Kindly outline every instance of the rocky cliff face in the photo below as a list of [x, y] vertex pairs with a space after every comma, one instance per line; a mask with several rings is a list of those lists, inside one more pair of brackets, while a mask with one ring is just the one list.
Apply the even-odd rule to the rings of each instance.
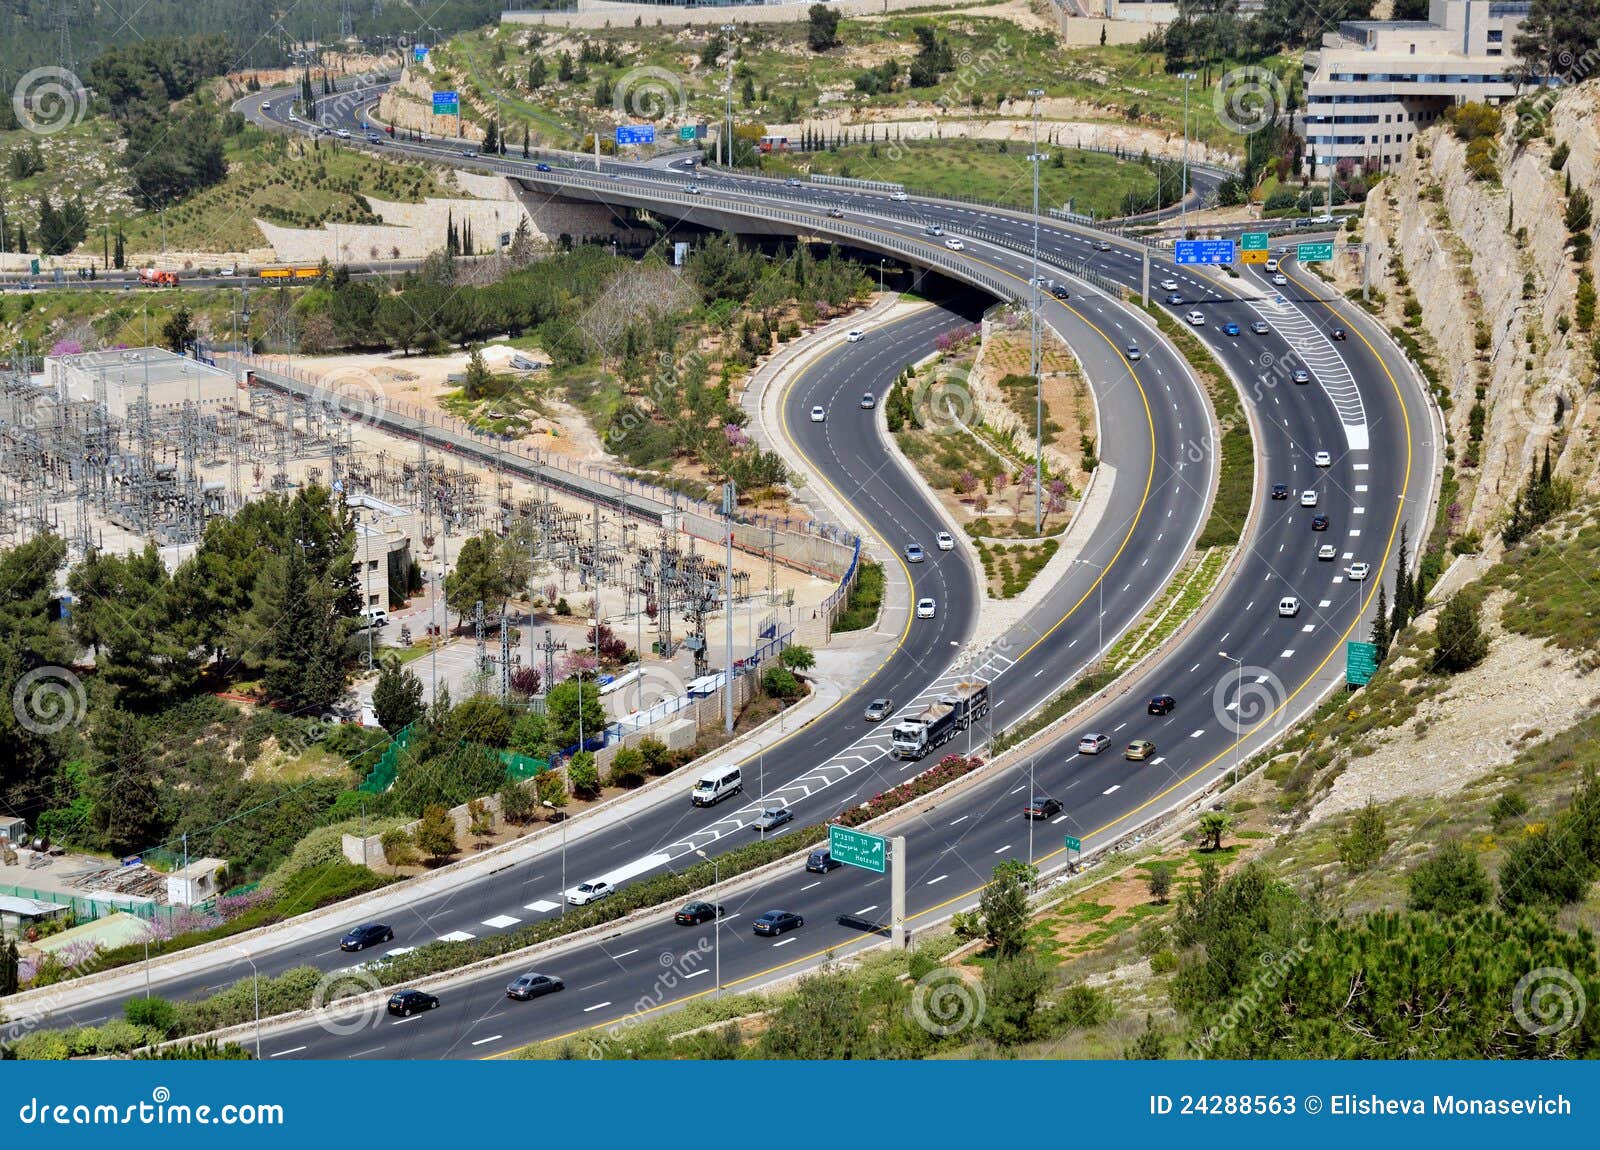
[[[1600, 124], [1595, 111], [1600, 90], [1590, 85], [1563, 94], [1543, 118], [1544, 135], [1519, 142], [1515, 135], [1516, 111], [1508, 108], [1498, 146], [1499, 181], [1476, 179], [1467, 171], [1466, 146], [1444, 123], [1422, 134], [1413, 156], [1369, 200], [1364, 237], [1375, 252], [1374, 283], [1385, 295], [1385, 318], [1411, 331], [1433, 358], [1439, 382], [1448, 392], [1453, 462], [1460, 484], [1457, 531], [1481, 531], [1491, 552], [1498, 547], [1493, 535], [1531, 462], [1549, 445], [1561, 472], [1588, 490], [1596, 490], [1594, 435], [1600, 413], [1590, 394], [1595, 378], [1593, 333], [1584, 331], [1575, 312], [1579, 268], [1568, 246], [1566, 182], [1592, 196], [1600, 195]], [[1569, 151], [1561, 171], [1551, 167], [1552, 153], [1563, 143]], [[1481, 433], [1475, 434], [1473, 408], [1482, 403]], [[1346, 286], [1359, 281], [1347, 267], [1339, 273]]]

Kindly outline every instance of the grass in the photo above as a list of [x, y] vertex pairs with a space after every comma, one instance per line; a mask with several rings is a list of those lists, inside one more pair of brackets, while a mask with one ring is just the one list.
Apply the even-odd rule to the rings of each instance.
[[[1483, 590], [1502, 589], [1511, 591], [1511, 600], [1502, 608], [1501, 621], [1506, 628], [1531, 637], [1551, 640], [1564, 650], [1600, 650], [1600, 590], [1585, 576], [1600, 564], [1600, 520], [1592, 506], [1562, 517], [1521, 546], [1512, 550], [1482, 583]], [[1559, 543], [1551, 539], [1552, 534], [1559, 536]]]
[[[886, 141], [880, 143], [854, 144], [827, 151], [771, 157], [764, 166], [779, 174], [823, 174], [898, 183], [919, 194], [991, 201], [1024, 210], [1032, 206], [1031, 174], [1025, 145], [980, 140]], [[1072, 205], [1074, 210], [1104, 217], [1125, 213], [1128, 193], [1142, 199], [1155, 191], [1157, 179], [1153, 166], [1136, 159], [1124, 160], [1103, 153], [1066, 148], [1053, 152], [1056, 159], [1040, 167], [1040, 202], [1042, 207]]]
[[1219, 575], [1230, 554], [1228, 548], [1212, 548], [1200, 554], [1199, 561], [1192, 566], [1180, 583], [1172, 585], [1138, 625], [1128, 631], [1111, 650], [1106, 660], [1110, 672], [1117, 673], [1157, 648], [1187, 622], [1199, 608]]
[[57, 339], [76, 338], [87, 348], [99, 343], [113, 347], [117, 345], [140, 346], [162, 343], [162, 328], [168, 318], [181, 307], [189, 310], [197, 326], [204, 326], [226, 338], [231, 329], [233, 293], [204, 290], [39, 290], [0, 296], [0, 339], [14, 346], [27, 339], [34, 348], [47, 353]]
[[977, 540], [975, 545], [984, 567], [991, 593], [1001, 599], [1013, 598], [1027, 588], [1058, 550], [1060, 544], [1052, 538], [1039, 543], [1031, 544], [1019, 543], [1010, 545], [990, 544]]
[[884, 569], [880, 563], [863, 558], [860, 563], [855, 585], [848, 596], [845, 607], [836, 618], [833, 630], [837, 632], [862, 630], [875, 625], [881, 608], [885, 585]]

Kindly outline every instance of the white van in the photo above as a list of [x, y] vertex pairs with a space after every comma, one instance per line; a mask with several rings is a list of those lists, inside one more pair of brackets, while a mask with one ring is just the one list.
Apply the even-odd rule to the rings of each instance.
[[1266, 262], [1265, 266], [1267, 274], [1276, 273], [1279, 269], [1279, 262], [1277, 258], [1269, 258]]
[[723, 767], [709, 771], [700, 778], [691, 793], [692, 805], [704, 807], [712, 806], [742, 789], [742, 774], [738, 767]]

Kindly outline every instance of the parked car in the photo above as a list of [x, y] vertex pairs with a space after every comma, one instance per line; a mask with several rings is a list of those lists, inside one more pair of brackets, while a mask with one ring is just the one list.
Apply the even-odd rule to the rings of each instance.
[[393, 993], [387, 1003], [387, 1013], [408, 1017], [414, 1014], [435, 1009], [441, 1004], [438, 997], [418, 990], [406, 989]]
[[537, 973], [529, 972], [519, 976], [507, 985], [505, 992], [508, 998], [525, 1001], [564, 989], [564, 982], [560, 978]]
[[785, 806], [770, 806], [763, 809], [752, 823], [752, 828], [761, 831], [770, 831], [793, 820], [793, 812]]
[[609, 896], [615, 892], [615, 888], [606, 880], [592, 880], [582, 883], [566, 892], [567, 901], [570, 905], [579, 906], [587, 905]]
[[793, 912], [781, 910], [771, 910], [758, 917], [753, 924], [754, 934], [765, 936], [778, 936], [790, 930], [802, 927], [804, 923], [803, 917]]
[[697, 925], [721, 917], [725, 912], [722, 906], [704, 901], [694, 901], [687, 904], [675, 913], [674, 918], [675, 923], [681, 925]]
[[353, 928], [341, 938], [339, 946], [342, 951], [361, 951], [367, 947], [394, 940], [394, 932], [389, 925], [378, 923], [368, 923]]
[[1109, 745], [1109, 737], [1103, 733], [1091, 732], [1083, 735], [1080, 739], [1077, 751], [1081, 754], [1098, 754], [1104, 751]]
[[887, 698], [879, 698], [871, 701], [865, 711], [864, 716], [867, 722], [878, 722], [888, 717], [893, 709], [893, 701]]
[[1147, 714], [1162, 716], [1169, 714], [1175, 709], [1176, 701], [1174, 697], [1169, 694], [1158, 694], [1150, 699], [1147, 705]]
[[1048, 819], [1060, 814], [1063, 809], [1063, 805], [1057, 798], [1041, 795], [1034, 795], [1025, 807], [1024, 814], [1026, 818], [1036, 820]]

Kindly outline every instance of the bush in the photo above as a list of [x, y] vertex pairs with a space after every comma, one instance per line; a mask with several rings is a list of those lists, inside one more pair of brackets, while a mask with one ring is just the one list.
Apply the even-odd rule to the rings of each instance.
[[164, 1038], [173, 1034], [178, 1022], [178, 1009], [172, 1002], [160, 997], [128, 999], [124, 1004], [124, 1015], [127, 1022]]
[[636, 746], [643, 758], [646, 769], [650, 774], [658, 776], [668, 773], [674, 766], [673, 756], [662, 741], [652, 736], [646, 736]]
[[638, 787], [645, 779], [645, 763], [643, 755], [638, 749], [624, 746], [618, 750], [613, 760], [610, 777], [610, 781], [615, 785], [626, 788]]
[[800, 685], [794, 674], [783, 666], [772, 666], [763, 673], [762, 680], [763, 688], [768, 695], [782, 699], [791, 699], [800, 695]]
[[1339, 837], [1337, 845], [1340, 859], [1351, 872], [1358, 872], [1368, 870], [1381, 858], [1389, 843], [1385, 816], [1375, 801], [1370, 800], [1357, 815], [1348, 832]]
[[1410, 875], [1408, 905], [1413, 910], [1448, 915], [1487, 904], [1492, 892], [1490, 882], [1476, 855], [1467, 851], [1458, 840], [1445, 844], [1436, 854], [1419, 865]]
[[594, 753], [587, 751], [580, 751], [572, 756], [567, 769], [568, 776], [573, 793], [578, 797], [584, 799], [591, 799], [598, 796], [601, 790]]
[[806, 671], [812, 669], [816, 662], [814, 654], [810, 647], [796, 644], [784, 648], [781, 652], [779, 658], [783, 666], [793, 671]]
[[522, 781], [508, 781], [499, 794], [502, 815], [506, 822], [519, 825], [532, 821], [539, 809], [539, 801], [533, 787]]
[[1522, 794], [1513, 790], [1508, 790], [1500, 795], [1489, 808], [1490, 818], [1497, 827], [1526, 816], [1530, 809], [1530, 804]]
[[416, 846], [435, 861], [441, 861], [456, 853], [459, 848], [456, 836], [456, 827], [446, 808], [437, 804], [429, 804], [424, 810], [414, 834]]

